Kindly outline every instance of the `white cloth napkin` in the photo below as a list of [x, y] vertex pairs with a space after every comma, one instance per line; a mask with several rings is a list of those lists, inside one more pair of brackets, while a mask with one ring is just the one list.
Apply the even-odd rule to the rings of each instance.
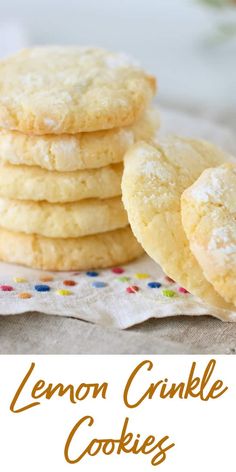
[[[97, 271], [62, 273], [44, 273], [18, 266], [0, 263], [0, 314], [4, 315], [17, 314], [29, 311], [38, 311], [44, 313], [78, 318], [103, 325], [121, 328], [126, 328], [153, 317], [157, 318], [182, 314], [187, 315], [197, 315], [210, 314], [224, 320], [236, 321], [236, 313], [230, 313], [207, 306], [195, 297], [185, 292], [172, 281], [166, 279], [160, 267], [151, 260], [147, 255], [124, 267]], [[231, 132], [204, 120], [176, 112], [162, 110], [162, 134], [173, 132], [180, 134], [208, 139], [223, 147], [228, 151], [236, 154], [236, 140]], [[29, 298], [20, 298], [25, 296]]]

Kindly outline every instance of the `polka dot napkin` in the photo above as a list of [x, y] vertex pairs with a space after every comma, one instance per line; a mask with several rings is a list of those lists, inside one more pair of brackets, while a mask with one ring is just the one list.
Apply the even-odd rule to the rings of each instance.
[[[20, 267], [0, 263], [0, 274], [5, 274], [0, 280], [0, 315], [18, 314], [29, 311], [35, 311], [62, 316], [69, 316], [104, 325], [121, 328], [126, 328], [152, 317], [160, 317], [171, 316], [180, 314], [193, 315], [211, 314], [223, 319], [228, 318], [228, 313], [210, 308], [194, 297], [168, 277], [162, 271], [147, 255], [127, 266], [115, 267], [106, 270], [96, 271], [62, 273], [44, 273]], [[230, 318], [234, 320], [234, 314]]]

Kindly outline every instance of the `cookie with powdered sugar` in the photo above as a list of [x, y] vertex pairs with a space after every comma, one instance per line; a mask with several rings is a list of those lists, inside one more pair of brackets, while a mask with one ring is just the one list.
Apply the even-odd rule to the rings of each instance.
[[70, 47], [50, 46], [25, 49], [10, 57], [0, 62], [0, 127], [9, 130], [16, 130], [24, 133], [39, 134], [51, 134], [89, 132], [127, 126], [133, 123], [139, 119], [153, 97], [156, 87], [155, 79], [146, 73], [135, 63], [124, 54], [112, 53], [99, 48], [85, 47]]
[[122, 128], [116, 128], [109, 130], [86, 133], [80, 133], [72, 135], [68, 134], [55, 135], [51, 134], [42, 136], [29, 135], [14, 131], [0, 130], [0, 160], [7, 163], [18, 165], [38, 166], [48, 170], [65, 172], [85, 169], [100, 168], [107, 165], [121, 162], [125, 153], [134, 142], [141, 140], [147, 140], [154, 136], [159, 126], [159, 115], [156, 109], [149, 109], [144, 114], [136, 123], [130, 126]]
[[127, 227], [104, 233], [76, 238], [49, 238], [33, 234], [17, 233], [0, 228], [0, 260], [7, 262], [45, 270], [52, 270], [59, 271], [95, 269], [110, 267], [126, 263], [138, 257], [143, 253], [143, 249], [138, 243], [129, 226]]
[[195, 183], [182, 194], [182, 219], [185, 231], [189, 241], [191, 250], [201, 267], [206, 278], [214, 287], [217, 292], [228, 302], [236, 304], [236, 197], [236, 165], [230, 164], [226, 164], [219, 167], [205, 170]]
[[201, 298], [210, 304], [227, 309], [232, 309], [205, 278], [202, 269], [193, 255], [183, 228], [181, 218], [181, 206], [180, 201], [182, 192], [193, 183], [206, 167], [222, 165], [227, 159], [227, 155], [222, 151], [210, 143], [178, 137], [170, 137], [151, 144], [143, 142], [134, 145], [125, 156], [125, 164], [122, 185], [123, 200], [133, 232], [145, 250], [163, 269], [166, 274], [191, 293]]
[[16, 200], [0, 198], [0, 215], [1, 227], [16, 232], [23, 232], [29, 234], [37, 234], [49, 237], [63, 238], [78, 237], [105, 232], [124, 227], [128, 225], [128, 218], [120, 197], [108, 199], [89, 199], [76, 202], [66, 203], [49, 203], [45, 201], [39, 202], [24, 200]]
[[119, 163], [96, 169], [89, 169], [79, 170], [72, 172], [65, 172], [49, 171], [40, 167], [19, 165], [3, 164], [0, 163], [0, 196], [5, 198], [22, 200], [45, 201], [53, 203], [73, 202], [89, 198], [99, 198], [101, 199], [110, 198], [121, 195], [121, 181], [123, 170], [123, 163]]

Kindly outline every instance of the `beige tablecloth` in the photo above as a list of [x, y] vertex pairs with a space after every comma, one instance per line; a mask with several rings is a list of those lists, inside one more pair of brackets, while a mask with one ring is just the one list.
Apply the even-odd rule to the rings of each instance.
[[110, 329], [75, 319], [44, 315], [36, 313], [14, 316], [0, 316], [0, 354], [236, 354], [236, 323], [224, 323], [214, 318], [203, 316], [197, 318], [180, 316], [155, 320], [151, 320], [124, 331], [116, 329]]

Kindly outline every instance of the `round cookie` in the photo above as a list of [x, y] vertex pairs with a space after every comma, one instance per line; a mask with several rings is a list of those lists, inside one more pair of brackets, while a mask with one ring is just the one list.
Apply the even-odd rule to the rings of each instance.
[[159, 126], [159, 113], [154, 109], [150, 109], [135, 124], [128, 127], [88, 133], [81, 133], [74, 135], [65, 134], [63, 135], [52, 135], [38, 136], [22, 134], [16, 131], [12, 131], [0, 130], [0, 160], [11, 164], [18, 165], [40, 166], [45, 169], [66, 172], [76, 170], [98, 168], [116, 163], [121, 162], [125, 153], [128, 149], [130, 145], [139, 140], [147, 140], [154, 136]]
[[66, 172], [48, 171], [39, 167], [19, 166], [9, 165], [11, 164], [0, 165], [0, 196], [6, 198], [23, 200], [44, 201], [55, 203], [71, 202], [89, 198], [102, 198], [100, 199], [111, 198], [121, 194], [121, 181], [123, 169], [123, 163], [116, 164], [97, 169], [83, 170], [72, 172]]
[[214, 287], [219, 294], [228, 302], [236, 304], [236, 197], [236, 165], [226, 164], [219, 167], [205, 170], [194, 184], [184, 192], [181, 199], [182, 215], [182, 220], [185, 231], [190, 243], [190, 247], [193, 253], [200, 265], [206, 278]]
[[147, 107], [155, 92], [155, 79], [147, 74], [123, 54], [113, 53], [101, 49], [89, 47], [70, 47], [50, 46], [25, 49], [10, 57], [0, 62], [0, 127], [9, 130], [17, 130], [24, 133], [39, 134], [54, 134], [88, 132], [130, 125], [139, 118]]
[[0, 258], [2, 261], [20, 264], [38, 269], [59, 271], [95, 269], [108, 267], [126, 263], [140, 256], [144, 252], [133, 235], [130, 226], [122, 229], [100, 234], [68, 239], [54, 238], [46, 238], [42, 236], [32, 235], [27, 235], [23, 233], [15, 233], [0, 228]]
[[62, 204], [43, 202], [24, 201], [4, 199], [0, 197], [0, 215], [1, 227], [11, 231], [42, 235], [47, 237], [62, 238], [79, 237], [87, 235], [100, 233], [124, 227], [128, 225], [128, 218], [120, 197], [102, 200], [94, 199], [83, 200], [79, 202], [66, 203]]
[[148, 144], [143, 142], [134, 145], [125, 156], [125, 165], [122, 183], [123, 200], [133, 232], [148, 254], [162, 267], [166, 274], [187, 290], [211, 304], [224, 308], [233, 309], [218, 294], [204, 276], [201, 268], [191, 252], [188, 241], [182, 226], [180, 200], [182, 192], [194, 182], [205, 168], [212, 166], [217, 166], [225, 162], [227, 158], [223, 151], [205, 142], [201, 142], [201, 153], [199, 149], [199, 142], [178, 137], [167, 138], [157, 143]]

